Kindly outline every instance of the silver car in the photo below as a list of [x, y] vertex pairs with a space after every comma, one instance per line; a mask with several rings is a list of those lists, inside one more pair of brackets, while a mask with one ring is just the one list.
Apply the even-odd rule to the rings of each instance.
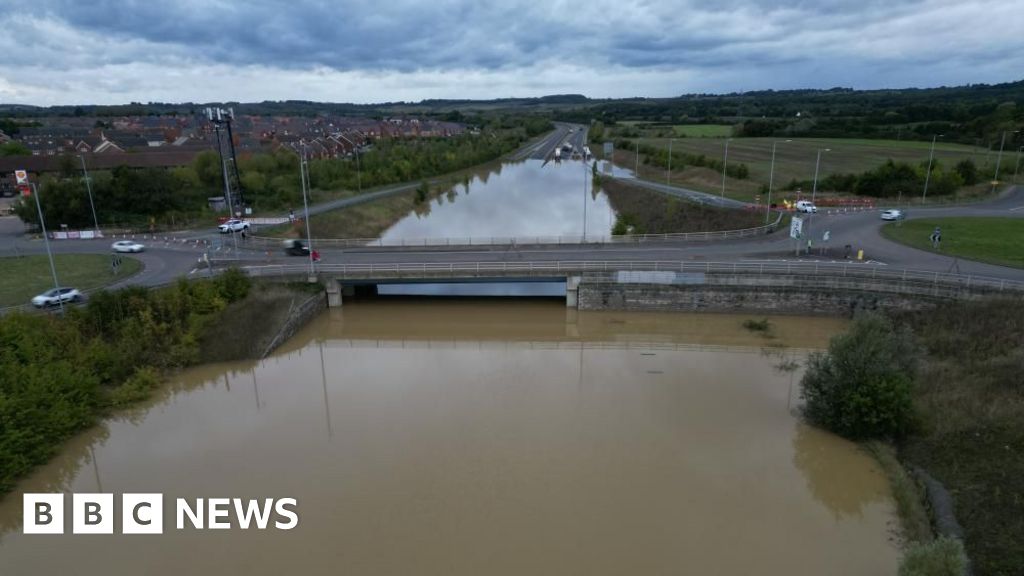
[[123, 253], [137, 253], [142, 252], [145, 248], [143, 244], [134, 241], [126, 240], [122, 240], [113, 243], [111, 247], [114, 252]]
[[80, 302], [83, 298], [81, 292], [74, 288], [60, 287], [62, 288], [54, 288], [32, 298], [31, 302], [34, 307], [40, 308], [56, 306], [62, 303], [75, 302]]

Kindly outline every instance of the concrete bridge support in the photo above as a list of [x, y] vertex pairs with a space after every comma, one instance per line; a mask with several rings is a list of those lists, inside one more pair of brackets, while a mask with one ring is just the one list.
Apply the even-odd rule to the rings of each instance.
[[573, 309], [577, 309], [579, 305], [579, 300], [578, 296], [579, 292], [579, 287], [581, 280], [581, 276], [570, 276], [566, 278], [566, 307]]
[[326, 283], [326, 289], [328, 305], [329, 308], [338, 308], [342, 307], [342, 285], [337, 280], [331, 280]]

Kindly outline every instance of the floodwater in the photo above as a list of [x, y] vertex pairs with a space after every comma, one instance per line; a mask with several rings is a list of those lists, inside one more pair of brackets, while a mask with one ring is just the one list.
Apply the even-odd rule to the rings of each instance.
[[615, 217], [606, 197], [600, 190], [594, 191], [590, 165], [579, 161], [551, 162], [545, 163], [539, 160], [527, 160], [522, 162], [506, 163], [482, 171], [404, 217], [381, 235], [383, 241], [440, 238], [483, 238], [578, 237], [584, 234], [584, 219], [588, 236], [609, 236]]
[[[321, 316], [267, 360], [203, 366], [180, 374], [152, 402], [108, 421], [81, 436], [0, 503], [0, 574], [136, 574], [553, 575], [692, 574], [793, 576], [895, 574], [899, 554], [890, 529], [896, 521], [887, 484], [874, 462], [850, 443], [801, 424], [793, 414], [798, 373], [777, 370], [782, 359], [799, 360], [843, 327], [842, 320], [773, 317], [773, 339], [743, 330], [744, 316], [569, 311], [552, 301], [383, 301], [356, 302]], [[163, 535], [21, 535], [21, 492], [161, 492], [165, 494]], [[173, 503], [179, 497], [297, 498], [300, 521], [295, 530], [175, 530]]]

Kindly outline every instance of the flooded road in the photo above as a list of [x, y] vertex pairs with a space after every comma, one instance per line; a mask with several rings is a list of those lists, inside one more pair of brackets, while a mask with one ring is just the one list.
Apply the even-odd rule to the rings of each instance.
[[587, 235], [608, 236], [614, 223], [614, 213], [605, 195], [599, 191], [594, 192], [590, 166], [580, 161], [550, 162], [546, 164], [539, 160], [527, 160], [522, 162], [501, 164], [498, 168], [485, 169], [403, 218], [381, 235], [384, 240], [439, 238], [485, 238], [583, 236], [585, 220]]
[[[802, 359], [807, 348], [820, 347], [845, 324], [832, 318], [774, 318], [771, 339], [743, 330], [744, 316], [569, 311], [559, 302], [382, 300], [356, 303], [324, 314], [267, 360], [204, 366], [181, 374], [150, 403], [113, 419], [81, 436], [0, 503], [0, 574], [127, 574], [562, 575], [566, 574], [895, 575], [899, 555], [889, 533], [895, 519], [887, 485], [875, 463], [850, 443], [801, 424], [792, 414], [799, 374], [776, 369], [785, 359]], [[160, 492], [166, 494], [164, 535], [21, 535], [21, 492]], [[174, 497], [296, 497], [300, 521], [295, 530], [174, 530]]]

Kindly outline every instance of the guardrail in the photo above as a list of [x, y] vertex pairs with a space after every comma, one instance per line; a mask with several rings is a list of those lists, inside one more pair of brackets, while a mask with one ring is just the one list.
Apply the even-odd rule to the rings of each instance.
[[[646, 234], [614, 236], [609, 235], [537, 236], [513, 237], [463, 237], [396, 239], [368, 238], [338, 239], [314, 239], [313, 244], [316, 249], [329, 248], [403, 247], [460, 247], [533, 245], [588, 244], [636, 244], [665, 242], [721, 240], [743, 238], [767, 234], [777, 229], [784, 215], [781, 211], [774, 222], [753, 228], [719, 231], [659, 234]], [[279, 248], [284, 239], [259, 236], [249, 236], [246, 242], [247, 247], [272, 248]]]
[[[316, 264], [318, 273], [360, 278], [371, 277], [385, 278], [406, 276], [453, 277], [464, 276], [469, 277], [489, 274], [564, 275], [586, 273], [612, 273], [622, 271], [655, 271], [705, 274], [719, 276], [787, 276], [807, 279], [797, 282], [777, 282], [773, 285], [835, 286], [836, 282], [824, 283], [818, 280], [844, 278], [862, 281], [872, 281], [879, 291], [909, 291], [901, 288], [929, 286], [981, 292], [1024, 292], [1024, 282], [984, 276], [954, 274], [908, 269], [892, 269], [861, 263], [793, 262], [696, 262], [674, 261], [511, 261], [506, 262], [399, 263], [385, 264]], [[242, 269], [253, 276], [307, 275], [309, 271], [308, 264], [283, 264], [279, 265], [249, 266]], [[766, 280], [762, 285], [772, 284]]]

